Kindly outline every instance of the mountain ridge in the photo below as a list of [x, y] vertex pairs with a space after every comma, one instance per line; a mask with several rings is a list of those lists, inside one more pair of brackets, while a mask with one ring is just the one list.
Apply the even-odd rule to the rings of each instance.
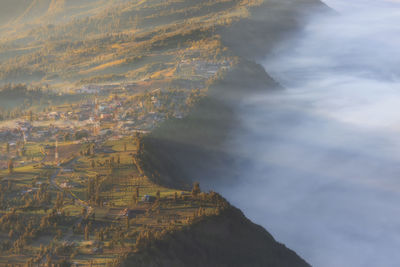
[[[191, 1], [187, 0], [165, 1], [113, 1], [91, 0], [87, 6], [73, 5], [80, 1], [49, 0], [34, 0], [20, 14], [10, 27], [12, 35], [2, 35], [0, 55], [0, 82], [4, 84], [20, 81], [35, 84], [46, 84], [48, 88], [64, 92], [75, 89], [102, 88], [128, 84], [134, 88], [142, 86], [145, 93], [172, 89], [189, 90], [194, 97], [187, 100], [190, 111], [184, 116], [167, 115], [167, 119], [148, 135], [138, 135], [135, 145], [138, 151], [133, 160], [142, 177], [149, 177], [154, 184], [189, 192], [194, 181], [200, 181], [203, 188], [212, 189], [214, 183], [233, 182], [238, 177], [231, 166], [241, 159], [231, 154], [226, 142], [233, 131], [241, 130], [236, 108], [243, 98], [262, 92], [284, 89], [256, 62], [268, 53], [286, 36], [300, 29], [305, 18], [316, 10], [325, 10], [325, 6], [316, 0], [297, 0], [271, 1], [247, 0]], [[186, 227], [150, 240], [150, 246], [143, 246], [136, 240], [137, 250], [116, 262], [116, 266], [197, 266], [252, 266], [310, 266], [292, 251], [276, 241], [265, 229], [248, 221], [241, 212], [219, 197], [214, 201], [215, 194], [211, 192], [199, 196], [182, 194], [181, 198], [185, 208], [188, 203], [200, 203], [199, 214], [207, 196], [216, 207], [215, 215], [201, 216]], [[160, 212], [160, 205], [156, 203], [145, 213]], [[179, 203], [176, 191], [173, 199], [164, 199], [169, 205]], [[15, 12], [20, 12], [29, 2], [20, 0], [22, 7]], [[52, 18], [60, 16], [59, 23], [51, 24]], [[152, 231], [133, 235], [153, 236]], [[66, 21], [62, 20], [62, 14], [66, 14]], [[154, 99], [150, 97], [147, 102], [153, 103]], [[91, 172], [96, 164], [93, 159]], [[118, 99], [117, 94], [110, 98]]]
[[[188, 117], [178, 121], [168, 121], [164, 123], [144, 140], [145, 152], [143, 156], [147, 162], [152, 162], [158, 166], [163, 162], [168, 162], [168, 168], [157, 169], [155, 179], [168, 185], [173, 176], [182, 177], [192, 177], [186, 180], [187, 185], [196, 180], [210, 186], [217, 181], [211, 177], [224, 177], [230, 179], [235, 179], [236, 173], [232, 172], [231, 164], [245, 159], [237, 158], [225, 144], [229, 137], [230, 132], [240, 130], [240, 126], [237, 120], [236, 107], [240, 105], [242, 99], [269, 90], [283, 89], [274, 79], [270, 77], [263, 67], [254, 61], [263, 57], [288, 35], [300, 30], [307, 16], [312, 14], [316, 11], [321, 12], [331, 12], [328, 8], [319, 1], [311, 0], [286, 0], [286, 8], [276, 8], [275, 3], [267, 1], [263, 5], [252, 10], [255, 15], [235, 23], [227, 34], [222, 36], [222, 41], [229, 47], [241, 56], [238, 64], [209, 86], [209, 98], [195, 108]], [[290, 14], [300, 16], [298, 19], [289, 21], [284, 19]], [[260, 14], [266, 14], [264, 21], [260, 21]], [[308, 7], [307, 11], [312, 13], [304, 13], [304, 6]], [[271, 19], [268, 15], [275, 14], [275, 19]], [[238, 41], [232, 42], [232, 36], [236, 37]], [[206, 132], [215, 132], [210, 137]], [[174, 170], [171, 175], [168, 170]], [[152, 172], [150, 167], [147, 172]], [[301, 5], [295, 5], [298, 1]], [[166, 151], [158, 148], [163, 147]], [[168, 150], [174, 152], [169, 154]]]
[[242, 266], [263, 267], [310, 267], [310, 265], [302, 259], [294, 252], [278, 242], [267, 232], [260, 226], [253, 223], [245, 217], [241, 211], [235, 208], [230, 206], [217, 215], [199, 219], [188, 227], [177, 232], [167, 233], [163, 237], [153, 240], [143, 248], [133, 253], [127, 254], [121, 257], [116, 261], [115, 265], [123, 267], [133, 266], [142, 267], [166, 267], [170, 266], [181, 267], [189, 266], [194, 267], [201, 267], [205, 266], [214, 267], [238, 267]]

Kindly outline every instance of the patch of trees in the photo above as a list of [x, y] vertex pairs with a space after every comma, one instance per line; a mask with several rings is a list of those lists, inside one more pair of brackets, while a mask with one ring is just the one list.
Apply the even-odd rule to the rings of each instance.
[[37, 113], [40, 108], [50, 111], [47, 107], [68, 102], [79, 100], [81, 96], [77, 95], [71, 95], [65, 94], [60, 96], [47, 88], [42, 86], [34, 86], [26, 84], [10, 84], [12, 83], [0, 86], [0, 120], [8, 120], [22, 117], [29, 121], [33, 121], [37, 119]]
[[101, 195], [101, 194], [104, 189], [105, 184], [103, 182], [105, 181], [99, 176], [97, 176], [93, 178], [88, 177], [86, 192], [87, 196], [87, 199], [92, 203], [99, 206], [102, 206], [104, 200]]
[[75, 138], [75, 140], [81, 140], [85, 138], [88, 138], [89, 136], [89, 132], [85, 130], [83, 130], [75, 132], [74, 136]]
[[113, 74], [106, 74], [102, 75], [99, 75], [86, 78], [80, 80], [79, 84], [92, 84], [110, 82], [114, 82], [123, 80], [127, 77], [125, 75]]
[[95, 144], [93, 143], [89, 143], [91, 144], [87, 144], [83, 145], [80, 151], [80, 154], [83, 156], [94, 156], [95, 154]]
[[[23, 207], [24, 210], [31, 210], [44, 209], [46, 212], [50, 204], [52, 199], [49, 184], [44, 183], [40, 184], [39, 189], [35, 192], [37, 193], [29, 194], [24, 194], [21, 199], [26, 203]], [[61, 208], [59, 204], [59, 196], [57, 196], [56, 208], [58, 209]]]

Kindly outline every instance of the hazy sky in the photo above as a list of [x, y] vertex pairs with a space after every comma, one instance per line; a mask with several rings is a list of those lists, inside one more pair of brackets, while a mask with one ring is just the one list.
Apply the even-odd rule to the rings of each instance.
[[314, 266], [340, 267], [375, 266], [395, 267], [400, 266], [400, 51], [400, 5], [394, 1], [353, 0], [349, 1], [326, 0], [327, 4], [340, 11], [340, 15], [331, 17], [313, 17], [304, 32], [296, 38], [281, 45], [274, 55], [263, 61], [266, 70], [288, 89], [281, 92], [257, 96], [243, 103], [241, 111], [245, 131], [237, 134], [232, 140], [233, 147], [244, 157], [238, 167], [243, 183], [221, 188], [221, 192], [226, 195], [252, 219], [265, 227], [280, 241], [296, 251]]

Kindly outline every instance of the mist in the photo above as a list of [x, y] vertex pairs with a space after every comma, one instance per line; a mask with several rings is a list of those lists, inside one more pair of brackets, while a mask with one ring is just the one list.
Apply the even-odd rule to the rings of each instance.
[[242, 209], [248, 217], [271, 232], [277, 240], [287, 245], [314, 266], [400, 266], [400, 152], [400, 22], [400, 3], [395, 1], [369, 0], [351, 1], [327, 0], [326, 4], [337, 10], [338, 14], [312, 17], [304, 31], [291, 40], [287, 40], [276, 48], [274, 53], [261, 62], [269, 74], [285, 87], [283, 91], [261, 95], [245, 100], [239, 110], [244, 128], [233, 135], [229, 145], [237, 153], [240, 182], [218, 188], [235, 205]]

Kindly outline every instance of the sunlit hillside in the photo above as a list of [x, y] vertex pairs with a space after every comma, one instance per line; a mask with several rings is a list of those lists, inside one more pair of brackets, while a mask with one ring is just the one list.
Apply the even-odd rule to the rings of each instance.
[[[215, 65], [222, 65], [228, 54], [220, 43], [220, 39], [216, 32], [219, 27], [227, 26], [234, 21], [247, 16], [249, 7], [259, 4], [257, 0], [184, 1], [180, 0], [170, 1], [108, 1], [98, 0], [86, 1], [36, 0], [29, 3], [21, 0], [19, 8], [13, 8], [14, 15], [8, 24], [4, 24], [0, 44], [0, 83], [18, 82], [59, 84], [57, 85], [138, 80], [152, 76], [178, 78], [177, 69], [185, 58], [198, 59], [205, 61], [213, 61]], [[7, 7], [12, 5], [10, 0]]]
[[75, 17], [92, 15], [99, 11], [110, 6], [116, 2], [121, 2], [124, 0], [113, 0], [109, 1], [103, 0], [87, 0], [83, 1], [73, 0], [5, 0], [1, 2], [1, 9], [0, 13], [1, 17], [0, 23], [3, 29], [5, 28], [9, 29], [13, 28], [30, 27], [37, 25], [44, 24], [65, 22], [65, 21]]

